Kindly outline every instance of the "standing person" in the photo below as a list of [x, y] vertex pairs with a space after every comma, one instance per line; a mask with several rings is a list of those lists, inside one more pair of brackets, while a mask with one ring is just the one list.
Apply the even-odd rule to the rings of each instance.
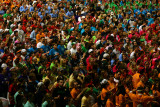
[[66, 107], [65, 106], [67, 102], [67, 97], [69, 97], [69, 90], [65, 87], [64, 86], [64, 81], [63, 76], [62, 78], [61, 76], [57, 78], [57, 85], [55, 89], [53, 91], [52, 95], [56, 103], [56, 106], [62, 107]]
[[125, 87], [123, 85], [119, 84], [118, 87], [116, 94], [116, 98], [115, 96], [116, 100], [116, 106], [117, 106], [121, 107], [126, 106], [124, 105], [126, 101], [125, 100], [125, 93], [126, 95]]
[[17, 88], [18, 86], [18, 90], [14, 95], [14, 100], [16, 107], [20, 107], [23, 106], [24, 102], [24, 87], [25, 89], [24, 84], [18, 84]]

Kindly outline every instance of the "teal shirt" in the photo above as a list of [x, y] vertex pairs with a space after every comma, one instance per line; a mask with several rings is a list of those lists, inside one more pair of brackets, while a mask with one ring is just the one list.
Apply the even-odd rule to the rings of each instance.
[[41, 107], [47, 107], [48, 103], [46, 100], [45, 103], [44, 101]]
[[28, 100], [24, 106], [25, 107], [35, 107], [33, 103], [30, 103]]

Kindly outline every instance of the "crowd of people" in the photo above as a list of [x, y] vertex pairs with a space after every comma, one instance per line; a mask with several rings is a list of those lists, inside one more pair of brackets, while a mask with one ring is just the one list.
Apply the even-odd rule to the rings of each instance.
[[83, 107], [160, 107], [160, 0], [36, 0], [0, 0], [0, 83], [0, 107]]

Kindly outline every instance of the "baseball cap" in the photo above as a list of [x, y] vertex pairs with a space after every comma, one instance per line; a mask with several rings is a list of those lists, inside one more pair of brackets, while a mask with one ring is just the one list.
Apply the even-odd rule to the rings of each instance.
[[110, 55], [107, 53], [106, 52], [103, 56], [103, 58], [105, 58]]
[[101, 85], [104, 84], [108, 83], [108, 80], [104, 79], [100, 82]]
[[26, 49], [22, 49], [21, 52], [22, 53], [26, 52]]
[[4, 62], [1, 66], [1, 68], [7, 68], [7, 64], [5, 63]]
[[88, 53], [94, 52], [93, 51], [93, 49], [89, 49]]

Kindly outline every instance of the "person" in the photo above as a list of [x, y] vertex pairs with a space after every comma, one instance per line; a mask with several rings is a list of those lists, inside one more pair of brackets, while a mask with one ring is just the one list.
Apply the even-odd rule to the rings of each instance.
[[[159, 100], [160, 68], [160, 5], [158, 0], [82, 0], [78, 1], [74, 0], [47, 0], [43, 1], [39, 0], [27, 0], [22, 1], [16, 0], [1, 0], [0, 5], [0, 97], [4, 97], [10, 100], [9, 106], [53, 106], [74, 106], [78, 107], [85, 106], [124, 106], [128, 107], [137, 106], [160, 106]], [[14, 94], [19, 90], [18, 88], [19, 84], [23, 84], [25, 88], [22, 94], [17, 96], [15, 100], [19, 102], [14, 103]], [[7, 98], [7, 93], [9, 93], [9, 98]], [[140, 90], [139, 87], [145, 88]], [[137, 91], [142, 90], [141, 93]], [[85, 90], [91, 90], [88, 92]]]
[[53, 106], [51, 107], [56, 107], [55, 103], [54, 99], [53, 101], [51, 95], [47, 94], [46, 94], [43, 100], [42, 107]]
[[37, 27], [35, 30], [33, 27], [34, 31], [33, 29], [30, 35], [30, 38], [34, 40], [36, 40], [36, 36], [38, 31]]
[[90, 97], [91, 89], [90, 88], [86, 89], [86, 90], [83, 97], [82, 96], [81, 103], [81, 107], [88, 107], [92, 106], [91, 101], [91, 95]]
[[19, 106], [23, 106], [25, 100], [24, 97], [24, 85], [23, 84], [19, 84], [18, 86], [18, 90], [14, 95], [14, 99], [15, 105], [19, 107]]
[[69, 97], [69, 93], [67, 92], [70, 91], [65, 88], [67, 87], [64, 87], [64, 82], [63, 77], [59, 76], [61, 77], [57, 78], [57, 86], [53, 91], [52, 95], [56, 103], [56, 106], [66, 107], [65, 106], [67, 102], [67, 97]]

